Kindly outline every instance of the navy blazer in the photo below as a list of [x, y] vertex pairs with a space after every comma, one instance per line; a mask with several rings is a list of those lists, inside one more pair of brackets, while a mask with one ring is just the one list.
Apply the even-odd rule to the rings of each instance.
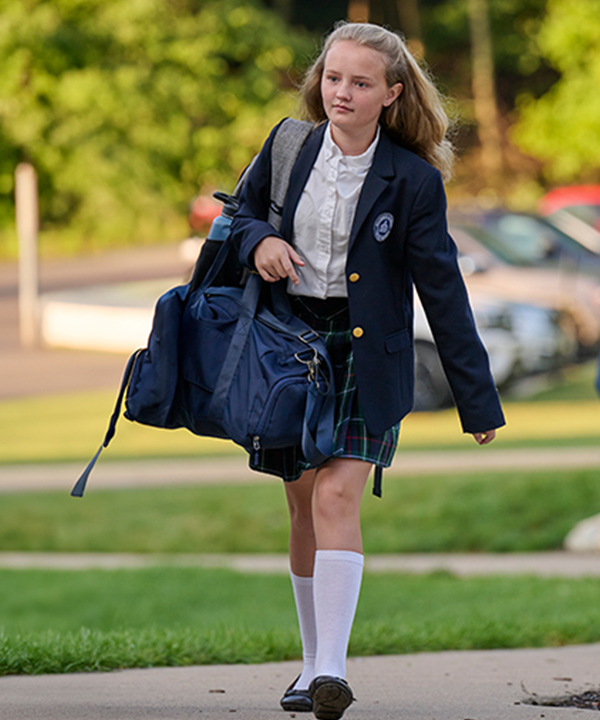
[[[369, 431], [377, 435], [397, 423], [412, 409], [414, 392], [413, 283], [417, 289], [431, 327], [465, 432], [474, 433], [494, 429], [504, 424], [502, 409], [490, 371], [488, 357], [477, 333], [463, 280], [457, 264], [456, 246], [447, 231], [445, 194], [440, 173], [417, 155], [397, 145], [382, 131], [372, 164], [361, 191], [349, 240], [346, 272], [357, 389], [362, 410]], [[254, 247], [267, 235], [276, 235], [290, 242], [293, 238], [293, 218], [303, 190], [321, 146], [326, 125], [319, 125], [312, 131], [300, 152], [291, 174], [289, 187], [282, 213], [281, 231], [277, 233], [267, 221], [269, 205], [272, 132], [247, 177], [240, 198], [240, 205], [232, 224], [232, 236], [243, 264], [252, 268]]]

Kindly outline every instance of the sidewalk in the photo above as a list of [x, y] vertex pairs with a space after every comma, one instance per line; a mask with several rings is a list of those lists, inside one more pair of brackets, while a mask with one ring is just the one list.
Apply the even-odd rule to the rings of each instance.
[[[584, 710], [529, 705], [524, 701], [581, 692], [599, 687], [600, 645], [544, 649], [447, 652], [385, 657], [353, 658], [348, 661], [348, 678], [357, 700], [344, 715], [344, 720], [536, 720], [540, 718], [563, 720], [586, 716]], [[312, 714], [283, 713], [278, 704], [282, 692], [299, 671], [299, 662], [265, 664], [129, 670], [110, 673], [8, 677], [0, 678], [0, 720], [198, 720], [226, 720], [273, 720], [296, 717], [314, 718]]]
[[[525, 469], [555, 469], [600, 467], [600, 447], [584, 446], [580, 447], [536, 448], [486, 448], [483, 452], [475, 447], [468, 450], [434, 451], [398, 451], [390, 469], [384, 472], [384, 493], [386, 477], [421, 474], [510, 471]], [[89, 482], [89, 487], [94, 490], [126, 488], [205, 484], [280, 483], [277, 478], [251, 471], [248, 467], [246, 454], [240, 449], [237, 454], [220, 457], [118, 461], [101, 459], [95, 468]], [[0, 466], [0, 493], [48, 490], [62, 490], [68, 493], [85, 466], [86, 462]]]
[[[461, 577], [496, 575], [529, 575], [543, 577], [565, 577], [570, 578], [587, 577], [600, 578], [600, 553], [576, 553], [564, 551], [533, 553], [425, 553], [365, 555], [365, 570], [369, 573], [399, 573], [422, 574], [443, 571]], [[289, 570], [289, 557], [285, 554], [192, 554], [74, 553], [0, 552], [0, 569], [49, 569], [73, 571], [91, 569], [135, 569], [157, 566], [214, 568], [220, 567], [246, 573], [266, 573], [287, 574]]]

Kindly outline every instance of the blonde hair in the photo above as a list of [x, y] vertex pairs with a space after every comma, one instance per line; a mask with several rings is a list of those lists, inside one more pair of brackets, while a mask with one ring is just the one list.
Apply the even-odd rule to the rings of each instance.
[[402, 94], [388, 107], [384, 107], [379, 121], [394, 141], [417, 154], [439, 170], [445, 180], [451, 178], [454, 155], [453, 147], [448, 137], [449, 119], [444, 109], [441, 96], [428, 74], [418, 63], [407, 48], [402, 38], [394, 32], [370, 23], [349, 23], [342, 20], [326, 39], [320, 55], [306, 73], [300, 89], [300, 95], [305, 116], [314, 122], [322, 122], [327, 120], [321, 97], [321, 82], [327, 53], [336, 42], [351, 41], [379, 52], [383, 55], [386, 67], [386, 80], [389, 87], [401, 82], [403, 86]]

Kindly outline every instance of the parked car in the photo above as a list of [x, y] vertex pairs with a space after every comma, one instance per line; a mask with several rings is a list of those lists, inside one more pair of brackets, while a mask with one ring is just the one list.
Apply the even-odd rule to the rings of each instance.
[[600, 246], [597, 252], [552, 224], [549, 219], [532, 214], [506, 211], [493, 211], [477, 215], [475, 220], [465, 221], [476, 235], [478, 225], [487, 231], [482, 241], [493, 244], [493, 250], [507, 261], [513, 264], [518, 261], [519, 265], [547, 267], [569, 272], [581, 272], [600, 277]]
[[580, 185], [555, 188], [547, 193], [540, 202], [540, 214], [550, 216], [565, 209], [600, 232], [600, 185]]
[[193, 235], [197, 235], [205, 237], [214, 219], [220, 215], [223, 208], [223, 204], [210, 195], [197, 195], [190, 204], [188, 215], [188, 222], [190, 230]]
[[[513, 382], [526, 376], [558, 368], [574, 358], [576, 345], [562, 327], [558, 313], [551, 309], [525, 303], [515, 303], [496, 298], [488, 294], [471, 293], [471, 302], [477, 327], [490, 359], [491, 372], [498, 387], [505, 388]], [[415, 410], [434, 410], [452, 405], [452, 397], [425, 313], [417, 297], [415, 303]]]
[[539, 203], [539, 210], [541, 215], [545, 216], [550, 223], [574, 238], [593, 253], [600, 254], [600, 185], [581, 185], [556, 188], [545, 195]]
[[588, 356], [595, 353], [600, 343], [600, 280], [564, 267], [543, 267], [524, 264], [521, 257], [483, 227], [466, 225], [453, 225], [451, 231], [462, 257], [461, 262], [467, 285], [471, 293], [485, 293], [513, 302], [540, 306], [558, 312], [564, 330], [577, 340], [579, 355]]

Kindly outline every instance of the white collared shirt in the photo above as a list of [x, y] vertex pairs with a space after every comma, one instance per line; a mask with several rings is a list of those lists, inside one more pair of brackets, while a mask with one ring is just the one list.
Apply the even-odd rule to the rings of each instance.
[[365, 152], [358, 156], [345, 156], [334, 142], [329, 124], [325, 131], [322, 145], [297, 207], [294, 219], [294, 247], [305, 262], [305, 266], [295, 266], [301, 284], [296, 286], [288, 280], [288, 290], [290, 294], [316, 297], [322, 299], [329, 297], [347, 297], [347, 286], [345, 272], [348, 242], [359, 197], [366, 176], [371, 166], [380, 134], [379, 127], [373, 142]]

